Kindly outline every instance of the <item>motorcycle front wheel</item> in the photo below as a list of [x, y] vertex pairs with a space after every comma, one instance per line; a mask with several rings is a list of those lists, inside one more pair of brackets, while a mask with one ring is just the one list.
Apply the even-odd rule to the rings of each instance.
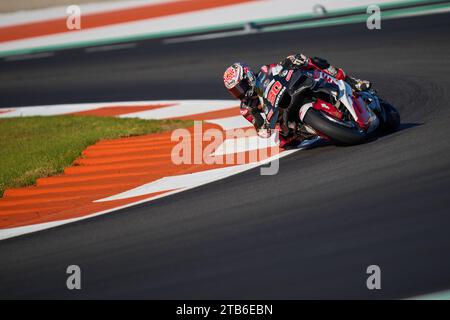
[[330, 118], [325, 115], [321, 112], [312, 108], [310, 108], [306, 113], [303, 119], [303, 122], [311, 127], [319, 133], [324, 135], [333, 141], [334, 143], [344, 145], [354, 145], [362, 143], [367, 139], [367, 133], [355, 126], [349, 126], [336, 120]]
[[400, 115], [396, 108], [389, 103], [385, 101], [381, 100], [380, 102], [380, 106], [384, 109], [385, 117], [384, 121], [382, 121], [380, 125], [380, 129], [382, 132], [389, 133], [396, 131], [399, 128], [401, 120], [400, 119]]

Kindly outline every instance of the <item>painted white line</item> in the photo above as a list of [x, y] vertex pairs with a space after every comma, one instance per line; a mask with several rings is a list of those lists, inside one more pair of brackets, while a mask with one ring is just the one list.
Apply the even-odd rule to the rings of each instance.
[[[45, 116], [58, 115], [84, 111], [93, 110], [106, 107], [113, 107], [117, 106], [124, 107], [130, 107], [151, 105], [176, 104], [175, 108], [171, 107], [162, 107], [159, 112], [156, 112], [155, 116], [164, 119], [177, 116], [178, 115], [171, 116], [170, 111], [174, 110], [175, 114], [188, 115], [217, 110], [226, 109], [236, 105], [236, 102], [232, 100], [155, 100], [151, 101], [129, 101], [113, 102], [91, 103], [66, 104], [56, 105], [34, 106], [14, 108], [11, 112], [0, 113], [0, 118], [18, 117], [27, 116]], [[120, 116], [125, 118], [132, 117], [140, 117], [140, 115], [148, 115], [148, 112], [139, 112], [137, 113], [131, 113]], [[7, 110], [11, 110], [8, 106], [4, 106]], [[163, 112], [162, 109], [168, 109]], [[149, 113], [151, 117], [153, 113]]]
[[111, 51], [122, 50], [135, 48], [139, 45], [136, 43], [125, 43], [127, 44], [123, 44], [109, 45], [103, 46], [89, 47], [84, 50], [87, 54], [88, 53], [104, 52]]
[[29, 60], [40, 59], [52, 57], [55, 55], [54, 52], [47, 52], [43, 53], [29, 54], [19, 55], [9, 56], [2, 58], [7, 62], [20, 61]]
[[261, 149], [265, 149], [278, 146], [279, 142], [276, 138], [275, 134], [268, 138], [262, 138], [258, 136], [245, 137], [233, 139], [228, 139], [223, 142], [216, 150], [213, 154], [213, 156], [218, 156], [236, 153], [257, 150]]
[[95, 202], [102, 202], [126, 199], [167, 190], [180, 189], [184, 190], [226, 178], [227, 177], [249, 169], [258, 166], [258, 163], [251, 164], [239, 165], [203, 171], [188, 174], [164, 177], [160, 179], [116, 195], [94, 201]]
[[180, 103], [176, 105], [168, 107], [152, 110], [133, 113], [128, 114], [119, 116], [122, 118], [129, 118], [152, 119], [166, 119], [178, 117], [189, 116], [197, 114], [233, 108], [238, 104], [234, 101], [226, 100], [198, 100], [190, 101], [186, 101], [180, 101]]
[[[142, 106], [146, 105], [165, 104], [165, 102], [153, 101], [127, 101], [125, 102], [117, 102], [95, 103], [64, 104], [58, 105], [33, 106], [25, 107], [20, 107], [16, 108], [12, 111], [7, 113], [0, 113], [0, 118], [31, 116], [48, 116], [65, 114], [84, 111], [93, 110], [105, 107], [112, 107], [116, 106], [127, 107]], [[178, 103], [173, 101], [170, 103]]]
[[[37, 224], [34, 225], [0, 230], [0, 240], [2, 240], [30, 233], [52, 228], [66, 224], [75, 222], [95, 217], [115, 211], [158, 199], [165, 197], [184, 191], [197, 187], [197, 185], [177, 190], [176, 190], [160, 195], [146, 199], [134, 202], [129, 204], [106, 210], [97, 213], [82, 217], [59, 221]], [[302, 149], [296, 149], [283, 152], [262, 162], [242, 166], [234, 172], [230, 172], [230, 174], [221, 178], [222, 179], [239, 173], [268, 163], [277, 159], [281, 158], [298, 151]]]
[[251, 123], [244, 118], [243, 116], [239, 115], [237, 116], [223, 118], [207, 120], [205, 122], [216, 124], [220, 126], [225, 130], [231, 130], [235, 129], [253, 127]]
[[[92, 104], [73, 104], [55, 105], [45, 106], [23, 107], [16, 108], [12, 111], [7, 113], [0, 114], [0, 118], [18, 117], [33, 116], [48, 116], [59, 115], [77, 112], [99, 109], [100, 108], [110, 106], [114, 106], [115, 104], [104, 103]], [[129, 107], [140, 105], [139, 103], [133, 103], [128, 105]], [[116, 105], [121, 105], [120, 103]]]

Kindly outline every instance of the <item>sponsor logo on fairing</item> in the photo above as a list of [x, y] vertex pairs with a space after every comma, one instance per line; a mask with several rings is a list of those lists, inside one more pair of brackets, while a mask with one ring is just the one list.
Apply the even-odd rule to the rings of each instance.
[[286, 89], [286, 87], [283, 87], [282, 89], [277, 96], [275, 103], [275, 105], [273, 106], [278, 107], [279, 101], [283, 94]]
[[276, 99], [278, 95], [283, 88], [282, 84], [278, 81], [274, 83], [270, 89], [267, 96], [267, 100], [273, 105], [275, 105]]

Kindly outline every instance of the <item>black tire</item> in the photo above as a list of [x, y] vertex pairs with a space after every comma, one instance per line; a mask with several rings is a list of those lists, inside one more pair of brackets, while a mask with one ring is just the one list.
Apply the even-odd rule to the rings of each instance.
[[347, 145], [354, 145], [359, 144], [365, 142], [367, 138], [367, 134], [363, 131], [357, 128], [352, 128], [341, 125], [326, 118], [321, 112], [314, 109], [310, 108], [306, 113], [303, 119], [303, 122], [319, 132], [327, 136], [334, 142], [338, 144]]
[[390, 104], [384, 101], [380, 101], [380, 105], [384, 110], [386, 117], [385, 121], [382, 121], [380, 125], [380, 131], [387, 133], [389, 133], [397, 130], [400, 125], [401, 120], [399, 112]]

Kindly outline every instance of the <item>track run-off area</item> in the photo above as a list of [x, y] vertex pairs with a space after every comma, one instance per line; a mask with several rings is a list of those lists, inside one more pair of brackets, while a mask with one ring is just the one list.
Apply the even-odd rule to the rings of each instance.
[[[326, 146], [292, 153], [280, 159], [278, 175], [261, 175], [258, 167], [174, 194], [88, 219], [6, 240], [0, 241], [0, 298], [240, 298], [256, 299], [271, 298], [404, 298], [450, 289], [450, 222], [448, 196], [450, 184], [449, 122], [450, 48], [450, 14], [442, 13], [383, 21], [381, 30], [368, 30], [364, 22], [319, 28], [250, 34], [242, 36], [169, 44], [157, 39], [140, 41], [122, 50], [89, 52], [77, 49], [54, 52], [49, 56], [27, 60], [3, 59], [0, 63], [0, 104], [9, 110], [28, 106], [133, 101], [145, 101], [150, 104], [195, 99], [229, 99], [223, 87], [221, 77], [226, 66], [235, 61], [248, 61], [253, 67], [276, 61], [294, 52], [325, 57], [351, 75], [372, 80], [380, 95], [401, 110], [402, 124], [399, 131], [362, 145], [351, 147]], [[77, 292], [66, 290], [66, 266], [79, 265], [83, 273], [83, 289]], [[368, 290], [366, 286], [368, 265], [379, 265], [382, 273], [382, 290]], [[233, 117], [228, 114], [208, 119]], [[133, 110], [139, 112], [156, 112], [156, 110]], [[230, 110], [237, 106], [228, 100]], [[106, 196], [121, 194], [115, 190]]]
[[12, 117], [66, 115], [113, 116], [125, 118], [153, 119], [196, 120], [193, 127], [164, 133], [100, 141], [84, 150], [79, 158], [74, 161], [73, 166], [65, 168], [62, 175], [47, 177], [38, 179], [35, 186], [6, 190], [0, 202], [0, 240], [77, 221], [166, 196], [221, 179], [270, 162], [300, 149], [283, 152], [275, 135], [267, 139], [259, 137], [251, 124], [242, 117], [234, 101], [221, 100], [211, 101], [181, 100], [183, 101], [124, 102], [118, 103], [59, 105], [5, 109], [0, 115], [0, 119]]

